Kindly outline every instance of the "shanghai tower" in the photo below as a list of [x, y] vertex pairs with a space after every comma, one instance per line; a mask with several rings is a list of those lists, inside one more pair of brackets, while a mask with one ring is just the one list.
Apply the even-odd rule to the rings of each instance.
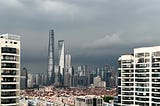
[[48, 64], [47, 77], [47, 84], [50, 85], [54, 82], [54, 30], [49, 30], [49, 39], [48, 52]]

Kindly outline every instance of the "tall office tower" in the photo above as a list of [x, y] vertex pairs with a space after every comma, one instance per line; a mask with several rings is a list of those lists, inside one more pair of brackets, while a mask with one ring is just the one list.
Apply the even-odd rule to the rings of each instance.
[[148, 47], [138, 48], [134, 49], [134, 55], [129, 57], [124, 58], [124, 56], [122, 56], [119, 58], [120, 64], [120, 71], [119, 75], [121, 75], [119, 78], [119, 104], [120, 106], [124, 105], [145, 106], [156, 106], [160, 105], [160, 93], [159, 95], [160, 89], [160, 78], [159, 80], [160, 72], [160, 46], [157, 46], [153, 47]]
[[34, 78], [32, 74], [30, 73], [28, 73], [28, 79], [27, 84], [29, 88], [33, 87], [34, 83]]
[[15, 35], [9, 34], [2, 34], [4, 35], [0, 35], [0, 58], [1, 56], [0, 62], [1, 66], [0, 69], [1, 73], [0, 90], [0, 105], [3, 106], [17, 106], [19, 105], [20, 89], [20, 37]]
[[73, 79], [72, 81], [73, 72], [71, 62], [71, 56], [67, 50], [67, 52], [65, 56], [65, 65], [64, 78], [64, 86], [72, 87], [70, 86], [73, 85]]
[[64, 81], [64, 74], [65, 60], [65, 47], [64, 40], [59, 40], [58, 43], [58, 47], [59, 55], [58, 56], [60, 69], [61, 79], [61, 83], [65, 82]]
[[48, 64], [47, 77], [47, 84], [49, 85], [53, 83], [54, 81], [54, 30], [50, 30], [49, 33], [49, 39], [48, 52]]
[[27, 69], [24, 67], [21, 72], [20, 81], [20, 88], [22, 89], [26, 89], [27, 87], [28, 76]]

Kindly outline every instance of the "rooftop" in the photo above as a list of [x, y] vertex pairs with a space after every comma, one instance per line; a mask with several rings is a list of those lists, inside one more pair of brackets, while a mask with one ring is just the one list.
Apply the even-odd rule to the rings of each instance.
[[7, 33], [5, 34], [0, 35], [0, 38], [5, 38], [6, 39], [13, 40], [20, 41], [20, 36], [12, 34]]

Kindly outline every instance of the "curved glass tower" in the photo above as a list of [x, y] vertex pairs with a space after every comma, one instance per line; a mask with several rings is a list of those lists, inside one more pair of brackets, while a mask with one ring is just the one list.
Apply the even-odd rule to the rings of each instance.
[[49, 39], [48, 52], [48, 64], [47, 77], [47, 84], [49, 85], [53, 83], [54, 81], [54, 30], [50, 30], [49, 33]]

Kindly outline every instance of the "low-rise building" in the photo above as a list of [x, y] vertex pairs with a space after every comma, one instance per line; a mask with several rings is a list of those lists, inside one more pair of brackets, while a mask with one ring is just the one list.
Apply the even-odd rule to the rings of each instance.
[[103, 106], [103, 99], [101, 97], [91, 96], [80, 96], [76, 98], [75, 101], [75, 106]]

